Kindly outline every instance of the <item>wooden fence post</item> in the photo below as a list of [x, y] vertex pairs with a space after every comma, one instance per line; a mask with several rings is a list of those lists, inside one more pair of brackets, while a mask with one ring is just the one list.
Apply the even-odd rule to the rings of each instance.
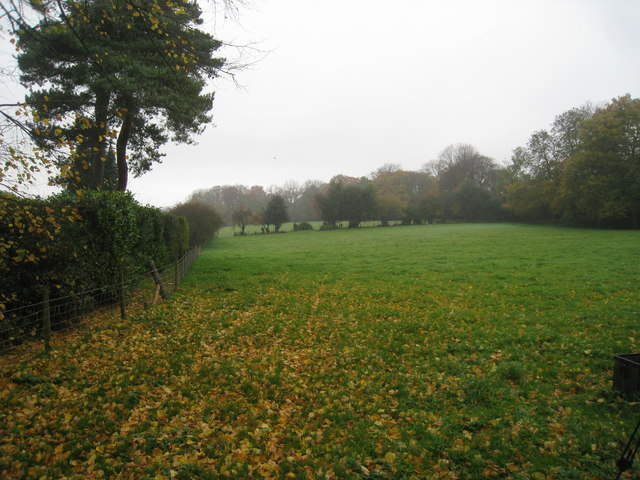
[[42, 298], [43, 306], [43, 324], [42, 333], [44, 342], [44, 346], [45, 352], [49, 352], [51, 348], [50, 344], [51, 334], [51, 323], [50, 308], [49, 287], [45, 286], [43, 289], [43, 294]]
[[163, 300], [168, 298], [168, 294], [165, 289], [162, 283], [162, 281], [159, 275], [154, 262], [153, 260], [149, 260], [149, 264], [150, 272], [157, 286], [158, 285], [160, 290], [160, 294]]

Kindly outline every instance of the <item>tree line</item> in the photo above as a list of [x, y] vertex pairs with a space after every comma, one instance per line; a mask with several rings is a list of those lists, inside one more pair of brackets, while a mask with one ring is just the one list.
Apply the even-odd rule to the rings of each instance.
[[589, 104], [569, 110], [556, 117], [550, 129], [534, 132], [526, 145], [515, 150], [508, 169], [509, 180], [504, 193], [506, 210], [516, 217], [536, 222], [551, 221], [561, 221], [572, 224], [602, 227], [640, 228], [640, 100], [624, 94], [598, 109]]
[[[384, 226], [393, 221], [410, 224], [456, 221], [516, 221], [616, 228], [639, 228], [640, 212], [640, 100], [625, 94], [598, 108], [588, 104], [574, 108], [557, 116], [549, 128], [532, 133], [526, 145], [517, 147], [508, 163], [504, 166], [467, 144], [451, 145], [417, 171], [403, 170], [398, 164], [385, 164], [367, 176], [359, 177], [336, 175], [327, 183], [310, 180], [303, 184], [293, 181], [265, 190], [263, 186], [227, 185], [192, 192], [189, 200], [214, 207], [226, 224], [240, 226], [242, 233], [247, 224], [266, 225], [290, 220], [296, 222], [322, 220], [328, 229], [345, 223], [353, 229], [365, 221], [378, 221]], [[285, 206], [286, 212], [274, 218], [265, 214], [270, 201]]]

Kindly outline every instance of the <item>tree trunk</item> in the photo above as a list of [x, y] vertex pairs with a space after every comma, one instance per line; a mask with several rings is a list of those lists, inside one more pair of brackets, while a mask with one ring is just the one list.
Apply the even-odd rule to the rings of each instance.
[[106, 91], [100, 91], [96, 93], [95, 116], [96, 121], [95, 130], [95, 141], [97, 146], [97, 150], [94, 154], [93, 160], [94, 182], [94, 188], [98, 189], [102, 187], [104, 183], [105, 167], [106, 162], [107, 136], [107, 124], [108, 108], [110, 96], [110, 92]]
[[133, 102], [128, 102], [128, 106], [124, 114], [123, 121], [116, 143], [116, 156], [118, 176], [117, 189], [119, 191], [126, 191], [128, 179], [128, 170], [126, 150], [131, 133], [134, 113], [131, 103]]

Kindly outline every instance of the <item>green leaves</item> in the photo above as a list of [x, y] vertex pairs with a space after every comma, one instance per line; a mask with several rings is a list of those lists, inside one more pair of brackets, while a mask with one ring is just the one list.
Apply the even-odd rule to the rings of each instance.
[[533, 133], [526, 149], [521, 148], [515, 149], [510, 169], [511, 183], [506, 187], [506, 209], [521, 218], [536, 221], [549, 221], [555, 217], [574, 224], [610, 228], [637, 228], [640, 224], [640, 173], [639, 163], [640, 147], [640, 99], [634, 99], [628, 94], [611, 100], [609, 104], [595, 110], [589, 105], [572, 109], [556, 117], [551, 133], [543, 130]]
[[[113, 2], [84, 2], [64, 1], [57, 4], [58, 9], [32, 27], [18, 32], [20, 50], [18, 57], [22, 82], [30, 88], [45, 87], [46, 91], [31, 91], [26, 100], [36, 107], [39, 115], [34, 121], [43, 120], [51, 128], [34, 127], [42, 147], [47, 147], [49, 155], [59, 155], [56, 138], [49, 138], [48, 130], [61, 131], [65, 139], [72, 139], [76, 147], [70, 160], [78, 174], [67, 180], [73, 188], [113, 188], [116, 182], [119, 190], [126, 190], [126, 172], [130, 170], [137, 175], [144, 173], [163, 156], [158, 149], [170, 139], [179, 142], [190, 142], [210, 120], [208, 113], [212, 109], [213, 95], [203, 92], [207, 80], [216, 76], [225, 61], [214, 56], [221, 43], [195, 26], [200, 23], [201, 11], [196, 2], [149, 1], [117, 0]], [[119, 171], [104, 172], [103, 159], [115, 148]], [[60, 155], [59, 164], [69, 163], [68, 155]], [[116, 130], [120, 141], [114, 146], [111, 138]], [[41, 102], [42, 96], [50, 98], [46, 103]]]

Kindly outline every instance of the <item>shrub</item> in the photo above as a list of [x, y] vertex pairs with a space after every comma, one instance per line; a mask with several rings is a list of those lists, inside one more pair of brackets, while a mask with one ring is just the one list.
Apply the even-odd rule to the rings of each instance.
[[308, 222], [303, 222], [299, 223], [294, 223], [293, 227], [294, 231], [298, 231], [313, 230], [313, 225]]
[[336, 230], [340, 228], [338, 225], [332, 224], [324, 224], [320, 226], [319, 230], [323, 231], [326, 230]]
[[172, 214], [165, 214], [163, 217], [165, 224], [164, 234], [165, 238], [165, 242], [168, 248], [170, 257], [173, 262], [178, 259], [189, 249], [189, 226], [186, 218], [176, 216]]
[[189, 246], [200, 246], [205, 244], [212, 240], [223, 225], [223, 221], [214, 208], [205, 204], [195, 201], [191, 201], [174, 206], [170, 211], [172, 214], [186, 218], [189, 226]]

